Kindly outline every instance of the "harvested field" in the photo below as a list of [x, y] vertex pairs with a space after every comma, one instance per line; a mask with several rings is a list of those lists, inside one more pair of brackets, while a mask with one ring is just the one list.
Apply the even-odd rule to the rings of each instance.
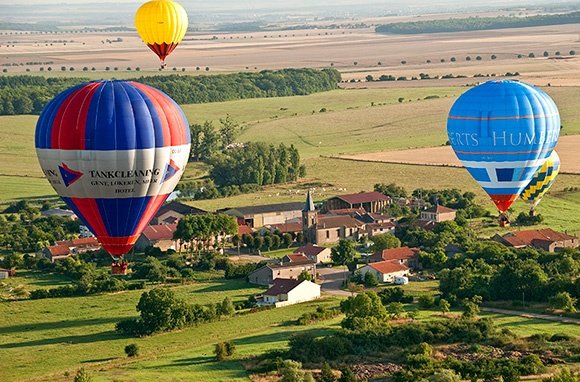
[[[354, 155], [345, 155], [340, 158], [356, 160], [360, 161], [423, 165], [434, 166], [440, 166], [463, 167], [455, 155], [450, 146], [436, 147], [391, 151]], [[561, 158], [562, 166], [561, 172], [572, 174], [580, 174], [579, 147], [580, 149], [580, 135], [562, 136], [556, 149]]]

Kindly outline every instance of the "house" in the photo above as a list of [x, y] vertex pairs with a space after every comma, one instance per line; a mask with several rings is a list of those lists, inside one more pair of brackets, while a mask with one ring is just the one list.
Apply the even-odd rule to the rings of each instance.
[[300, 274], [304, 271], [308, 272], [314, 279], [316, 276], [316, 264], [311, 261], [309, 262], [295, 264], [291, 263], [281, 264], [268, 264], [256, 270], [248, 275], [248, 281], [253, 284], [269, 286], [272, 285], [274, 280], [278, 278], [293, 279], [297, 280]]
[[415, 269], [420, 267], [418, 255], [420, 251], [418, 248], [401, 247], [397, 248], [386, 249], [371, 255], [368, 259], [369, 263], [373, 263], [386, 261], [393, 262], [407, 266], [407, 267]]
[[174, 240], [173, 236], [177, 228], [177, 224], [159, 224], [157, 225], [150, 225], [145, 228], [135, 243], [135, 249], [138, 251], [143, 251], [147, 248], [152, 247], [158, 248], [163, 251], [170, 249], [176, 250], [179, 246], [178, 240]]
[[149, 224], [155, 225], [164, 224], [177, 224], [181, 218], [187, 215], [204, 215], [208, 213], [208, 212], [195, 207], [190, 206], [177, 201], [173, 201], [163, 205], [154, 216]]
[[69, 247], [65, 245], [56, 245], [54, 246], [49, 246], [42, 249], [41, 254], [48, 259], [53, 263], [56, 261], [65, 259], [73, 255]]
[[61, 241], [57, 241], [54, 246], [50, 246], [43, 248], [40, 252], [43, 256], [47, 258], [52, 262], [65, 259], [75, 254], [84, 253], [90, 251], [101, 250], [101, 245], [95, 237], [89, 237], [87, 238], [81, 238]]
[[320, 298], [321, 293], [321, 289], [320, 285], [314, 283], [306, 280], [300, 281], [301, 280], [279, 278], [273, 281], [273, 285], [267, 291], [263, 293], [263, 299], [261, 303], [264, 305], [273, 305], [277, 307], [285, 306], [313, 300]]
[[71, 220], [75, 220], [78, 218], [76, 214], [73, 211], [59, 208], [54, 208], [52, 209], [48, 209], [41, 212], [41, 215], [46, 217], [55, 216], [66, 218]]
[[296, 264], [299, 263], [311, 263], [312, 261], [306, 255], [299, 253], [293, 253], [291, 254], [285, 255], [281, 260], [283, 264], [290, 263]]
[[302, 254], [312, 261], [316, 262], [317, 264], [324, 263], [328, 263], [332, 262], [331, 256], [331, 252], [332, 252], [331, 248], [318, 246], [313, 244], [309, 243], [295, 250], [293, 254]]
[[335, 243], [342, 239], [358, 240], [362, 236], [366, 236], [365, 223], [358, 220], [348, 214], [343, 215], [334, 213], [321, 214], [315, 209], [311, 191], [309, 191], [307, 197], [306, 202], [302, 211], [302, 217], [303, 233], [306, 243], [317, 244], [328, 244]]
[[447, 221], [455, 220], [456, 216], [456, 210], [440, 205], [436, 205], [432, 207], [421, 211], [420, 216], [420, 220], [428, 222], [432, 222], [437, 223]]
[[390, 204], [391, 199], [387, 196], [379, 192], [374, 191], [372, 192], [363, 192], [355, 194], [343, 195], [334, 197], [326, 201], [324, 211], [361, 208], [370, 213], [375, 213], [380, 212]]
[[268, 226], [274, 224], [280, 224], [285, 223], [294, 219], [301, 219], [303, 203], [292, 202], [290, 203], [283, 203], [258, 206], [250, 206], [219, 210], [218, 212], [237, 217], [240, 224], [244, 224], [254, 228], [260, 228], [264, 226]]
[[577, 237], [555, 231], [549, 228], [545, 229], [519, 231], [509, 233], [503, 236], [495, 235], [492, 239], [501, 243], [515, 248], [532, 247], [550, 252], [554, 252], [566, 248], [577, 248], [579, 244]]
[[366, 225], [366, 232], [368, 237], [374, 237], [372, 236], [388, 233], [394, 234], [396, 228], [396, 224], [392, 222], [388, 221], [389, 222], [374, 223], [370, 223]]
[[238, 235], [240, 238], [244, 235], [252, 235], [253, 232], [252, 228], [244, 224], [239, 224], [238, 227]]
[[0, 268], [0, 279], [5, 279], [10, 277], [14, 277], [16, 274], [16, 273], [15, 269], [8, 269]]
[[94, 237], [88, 237], [86, 238], [79, 238], [70, 240], [58, 241], [57, 240], [55, 244], [58, 246], [62, 245], [63, 246], [67, 246], [70, 250], [72, 254], [84, 253], [90, 251], [96, 251], [101, 249], [101, 245], [98, 240]]
[[382, 261], [380, 262], [371, 263], [363, 267], [358, 270], [363, 276], [367, 274], [365, 273], [371, 272], [375, 275], [380, 282], [387, 283], [394, 283], [397, 278], [404, 277], [408, 276], [410, 269], [406, 266], [397, 262], [387, 261]]
[[295, 235], [303, 231], [303, 226], [301, 221], [287, 221], [289, 222], [268, 225], [267, 227], [272, 233], [279, 232], [283, 234], [288, 233]]

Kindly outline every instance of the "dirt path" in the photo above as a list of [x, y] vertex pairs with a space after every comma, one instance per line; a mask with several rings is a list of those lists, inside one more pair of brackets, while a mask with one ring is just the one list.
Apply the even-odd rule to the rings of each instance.
[[580, 325], [580, 319], [568, 317], [543, 314], [531, 313], [519, 311], [510, 310], [493, 308], [481, 307], [481, 311], [493, 313], [497, 313], [507, 315], [517, 316], [529, 318], [540, 319], [565, 323], [570, 324], [576, 324]]

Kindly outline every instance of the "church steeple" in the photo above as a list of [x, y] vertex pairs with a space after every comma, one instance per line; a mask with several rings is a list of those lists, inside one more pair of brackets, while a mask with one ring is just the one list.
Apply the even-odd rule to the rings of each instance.
[[310, 189], [309, 188], [307, 195], [307, 197], [304, 209], [303, 208], [303, 212], [311, 212], [315, 211], [314, 202], [313, 203], [312, 193]]
[[317, 213], [314, 203], [311, 190], [309, 190], [307, 196], [304, 208], [302, 212], [303, 224], [303, 230], [304, 242], [309, 243], [316, 244], [316, 235]]

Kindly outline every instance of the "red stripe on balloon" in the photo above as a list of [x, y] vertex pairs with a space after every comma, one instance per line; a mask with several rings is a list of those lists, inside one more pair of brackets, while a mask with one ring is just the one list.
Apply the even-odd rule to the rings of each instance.
[[89, 198], [69, 198], [73, 202], [87, 222], [95, 231], [97, 238], [108, 236], [108, 232], [105, 225], [101, 215], [100, 214], [98, 206], [95, 199]]
[[102, 84], [100, 83], [89, 83], [70, 95], [63, 103], [59, 109], [53, 123], [51, 134], [51, 148], [55, 149], [72, 150], [80, 150], [85, 149], [85, 135], [87, 118], [92, 98], [95, 92]]
[[142, 232], [150, 222], [161, 206], [165, 202], [169, 195], [170, 194], [160, 195], [152, 196], [148, 203], [143, 212], [136, 228], [134, 232]]
[[517, 199], [518, 195], [494, 195], [490, 197], [497, 207], [497, 208], [501, 213], [505, 213], [510, 207], [516, 199]]

